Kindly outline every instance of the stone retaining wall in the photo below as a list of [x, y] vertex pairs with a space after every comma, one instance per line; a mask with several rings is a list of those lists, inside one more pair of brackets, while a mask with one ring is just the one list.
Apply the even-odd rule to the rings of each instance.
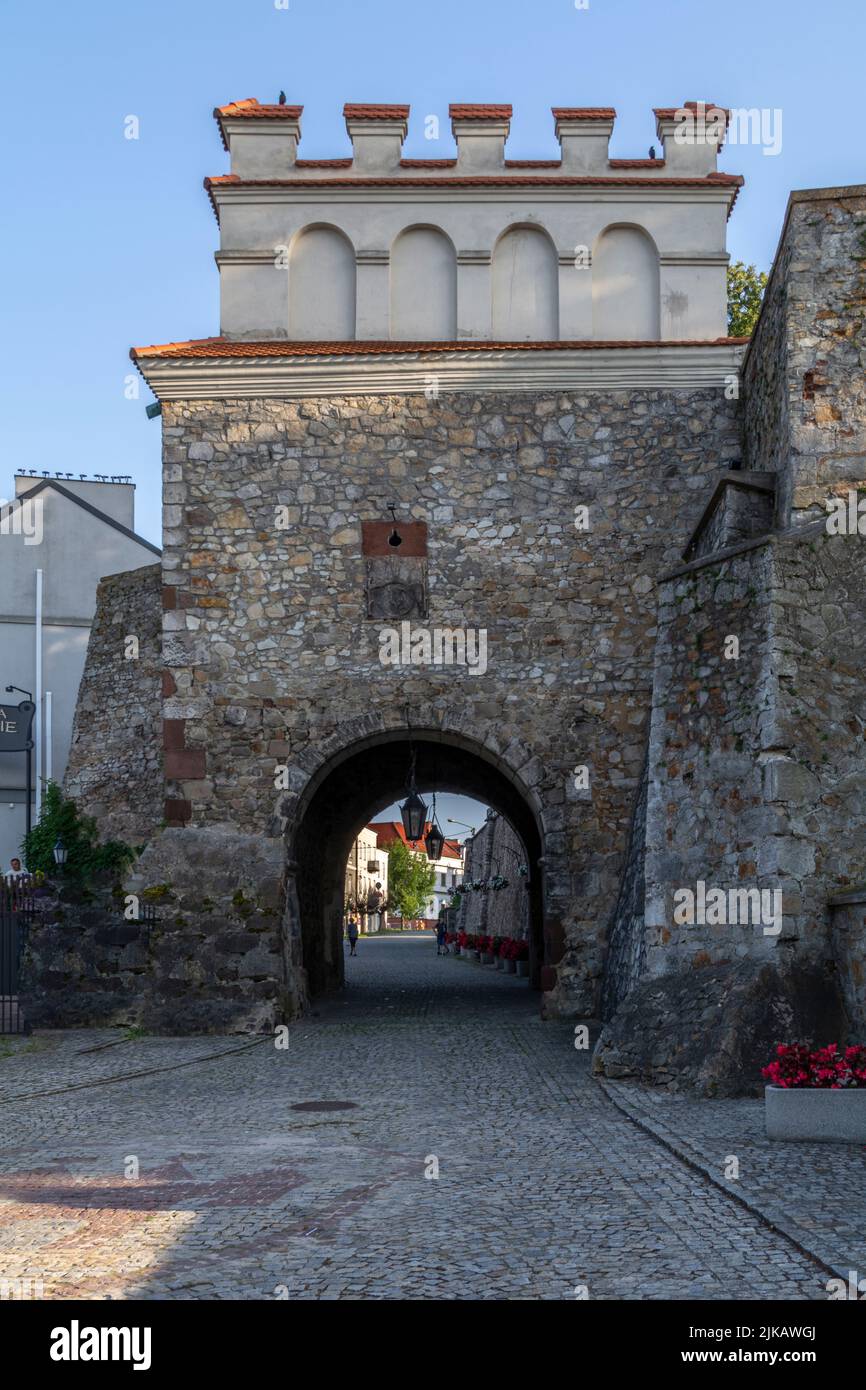
[[[69, 757], [64, 782], [64, 792], [75, 800], [81, 811], [96, 818], [102, 838], [117, 838], [136, 845], [146, 842], [159, 826], [163, 816], [164, 794], [161, 703], [162, 691], [162, 618], [160, 565], [156, 564], [104, 578], [98, 586], [96, 611], [90, 635], [74, 719]], [[138, 641], [137, 655], [127, 655], [134, 650], [129, 639]]]

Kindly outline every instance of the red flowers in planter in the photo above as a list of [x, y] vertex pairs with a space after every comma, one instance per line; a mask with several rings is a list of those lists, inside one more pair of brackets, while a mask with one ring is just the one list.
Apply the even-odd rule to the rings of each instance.
[[521, 960], [527, 960], [529, 956], [529, 946], [527, 941], [511, 938], [503, 938], [500, 946], [499, 953], [503, 959], [516, 961]]
[[783, 1088], [814, 1088], [837, 1089], [866, 1087], [866, 1046], [858, 1045], [841, 1049], [834, 1043], [819, 1049], [810, 1049], [806, 1044], [778, 1045], [776, 1049], [777, 1059], [762, 1070], [762, 1075], [770, 1084]]

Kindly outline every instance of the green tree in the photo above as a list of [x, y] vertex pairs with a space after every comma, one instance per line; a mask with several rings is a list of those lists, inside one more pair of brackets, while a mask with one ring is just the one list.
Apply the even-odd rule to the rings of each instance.
[[396, 840], [387, 848], [388, 860], [388, 899], [392, 909], [398, 911], [408, 920], [422, 915], [435, 883], [435, 870], [424, 855], [413, 852], [400, 840]]
[[768, 277], [765, 273], [757, 271], [754, 265], [746, 266], [744, 262], [738, 261], [728, 267], [727, 276], [728, 310], [728, 332], [730, 337], [746, 337], [751, 335], [755, 327]]
[[56, 782], [49, 782], [45, 788], [38, 822], [25, 837], [22, 847], [26, 868], [32, 873], [39, 871], [48, 874], [55, 872], [54, 846], [59, 837], [68, 851], [65, 873], [67, 877], [82, 883], [96, 875], [109, 872], [119, 877], [134, 859], [137, 851], [120, 841], [106, 841], [100, 845], [95, 819], [80, 814], [74, 801], [65, 798]]

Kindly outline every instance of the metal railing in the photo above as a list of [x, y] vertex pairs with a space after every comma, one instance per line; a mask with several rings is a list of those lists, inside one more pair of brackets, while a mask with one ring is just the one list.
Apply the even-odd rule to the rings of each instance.
[[28, 876], [0, 876], [0, 1034], [24, 1034], [28, 1028], [19, 1004], [18, 991], [20, 964], [28, 926], [34, 911], [34, 881]]

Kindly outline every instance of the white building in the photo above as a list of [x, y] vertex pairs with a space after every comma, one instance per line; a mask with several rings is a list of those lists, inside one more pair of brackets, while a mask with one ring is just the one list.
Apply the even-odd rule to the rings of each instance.
[[[441, 857], [429, 864], [435, 873], [434, 886], [424, 914], [427, 919], [435, 919], [442, 907], [447, 907], [453, 899], [456, 887], [463, 879], [463, 858], [461, 846], [457, 840], [445, 839]], [[402, 823], [398, 821], [374, 822], [368, 829], [375, 832], [381, 853], [396, 840], [400, 840], [411, 851], [426, 859], [423, 845], [415, 846], [407, 841]], [[432, 822], [426, 822], [425, 835], [432, 827]]]
[[[76, 479], [63, 474], [54, 476], [16, 475], [13, 499], [0, 504], [0, 700], [16, 704], [27, 697], [5, 689], [10, 684], [32, 693], [35, 702], [32, 817], [38, 819], [42, 789], [49, 778], [61, 783], [65, 771], [77, 694], [95, 607], [97, 584], [103, 576], [152, 564], [160, 549], [134, 533], [134, 486], [130, 481]], [[7, 871], [10, 858], [18, 854], [26, 826], [26, 754], [0, 752], [0, 867]]]
[[362, 830], [353, 844], [346, 870], [346, 911], [354, 911], [360, 922], [362, 931], [374, 932], [384, 925], [384, 913], [388, 890], [388, 855], [379, 847], [376, 830], [369, 825]]

